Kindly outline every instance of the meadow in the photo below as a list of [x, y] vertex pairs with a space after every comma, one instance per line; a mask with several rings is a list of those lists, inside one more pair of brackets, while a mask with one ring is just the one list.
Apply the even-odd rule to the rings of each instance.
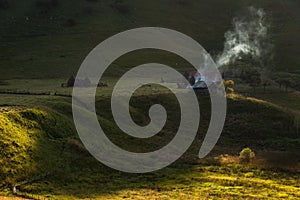
[[[72, 121], [71, 104], [71, 97], [56, 96], [53, 92], [71, 92], [71, 89], [60, 88], [61, 78], [51, 80], [31, 80], [6, 81], [12, 84], [5, 88], [26, 88], [25, 82], [32, 93], [50, 91], [49, 95], [11, 94], [1, 94], [1, 111], [2, 137], [3, 156], [10, 160], [2, 160], [2, 195], [12, 196], [12, 186], [17, 186], [20, 197], [40, 199], [121, 199], [125, 198], [130, 199], [235, 199], [239, 198], [248, 199], [296, 199], [300, 197], [299, 181], [300, 165], [299, 145], [300, 141], [294, 121], [294, 114], [283, 108], [284, 104], [276, 102], [276, 93], [255, 93], [262, 98], [247, 97], [239, 94], [228, 94], [228, 112], [226, 124], [218, 144], [209, 156], [201, 160], [196, 157], [208, 124], [210, 115], [209, 102], [209, 96], [200, 96], [201, 120], [198, 135], [192, 146], [184, 156], [167, 168], [155, 172], [144, 174], [127, 174], [110, 169], [100, 163], [87, 152], [78, 137]], [[96, 106], [100, 123], [108, 133], [111, 140], [123, 148], [140, 152], [144, 152], [159, 148], [172, 139], [178, 119], [177, 102], [172, 100], [173, 96], [165, 91], [161, 93], [152, 91], [162, 91], [152, 86], [139, 89], [132, 98], [131, 113], [135, 121], [139, 124], [147, 123], [147, 108], [159, 99], [169, 112], [167, 126], [160, 133], [149, 140], [141, 140], [128, 137], [117, 128], [112, 119], [109, 103], [109, 99], [113, 86], [97, 89]], [[245, 147], [250, 147], [256, 154], [255, 159], [249, 163], [241, 163], [239, 159], [239, 152]], [[286, 92], [282, 91], [281, 95], [286, 95], [293, 98], [296, 104], [299, 93], [295, 91]], [[115, 79], [105, 79], [112, 84]], [[271, 94], [275, 95], [272, 102]], [[8, 146], [3, 144], [14, 144]]]
[[[206, 94], [198, 95], [201, 118], [197, 135], [192, 145], [182, 157], [168, 167], [158, 171], [144, 174], [129, 174], [114, 170], [102, 164], [89, 154], [79, 138], [74, 125], [72, 113], [72, 88], [61, 87], [61, 83], [66, 83], [70, 76], [75, 75], [85, 57], [94, 47], [107, 38], [126, 29], [150, 26], [170, 28], [189, 35], [196, 40], [215, 58], [224, 46], [224, 34], [232, 25], [232, 20], [240, 11], [249, 6], [264, 8], [270, 21], [270, 36], [274, 46], [273, 54], [274, 58], [270, 71], [282, 71], [299, 74], [299, 23], [299, 0], [242, 0], [212, 0], [208, 3], [203, 0], [156, 0], [150, 1], [130, 0], [126, 1], [84, 0], [67, 0], [63, 1], [43, 0], [10, 1], [0, 0], [0, 189], [0, 198], [39, 199], [300, 199], [300, 137], [299, 133], [300, 117], [300, 92], [290, 88], [286, 90], [273, 83], [264, 90], [262, 85], [255, 89], [244, 83], [237, 83], [233, 86], [234, 92], [227, 94], [228, 108], [226, 121], [221, 137], [212, 152], [204, 159], [198, 159], [198, 153], [210, 121], [210, 97]], [[158, 149], [169, 143], [175, 135], [180, 119], [180, 111], [178, 102], [173, 94], [166, 88], [155, 85], [139, 88], [130, 100], [130, 113], [134, 121], [141, 126], [149, 123], [148, 109], [151, 105], [159, 103], [166, 108], [168, 115], [166, 125], [161, 132], [149, 139], [136, 139], [122, 132], [116, 124], [111, 113], [110, 102], [111, 94], [116, 81], [127, 71], [133, 67], [150, 62], [156, 62], [170, 66], [181, 72], [192, 69], [191, 65], [178, 56], [167, 52], [148, 49], [129, 53], [115, 60], [102, 77], [101, 82], [107, 83], [109, 87], [98, 87], [96, 95], [96, 109], [99, 122], [108, 135], [109, 139], [122, 148], [136, 152], [146, 152]], [[255, 152], [255, 157], [248, 163], [241, 162], [240, 153], [247, 146]], [[175, 83], [166, 83], [169, 87], [176, 88]]]

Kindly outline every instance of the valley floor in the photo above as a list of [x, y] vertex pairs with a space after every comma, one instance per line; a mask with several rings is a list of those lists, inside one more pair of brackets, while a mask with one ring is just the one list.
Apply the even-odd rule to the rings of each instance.
[[[0, 122], [2, 126], [0, 138], [3, 144], [13, 144], [19, 147], [7, 149], [1, 152], [4, 156], [0, 160], [3, 164], [0, 169], [3, 174], [11, 177], [5, 179], [9, 184], [2, 188], [0, 199], [143, 199], [286, 199], [300, 199], [300, 169], [299, 136], [282, 135], [260, 141], [256, 138], [251, 138], [253, 133], [275, 134], [284, 131], [288, 134], [296, 133], [296, 126], [286, 130], [287, 123], [291, 123], [290, 110], [297, 112], [300, 110], [297, 103], [300, 98], [299, 93], [294, 91], [282, 94], [257, 92], [249, 98], [238, 95], [229, 95], [229, 124], [225, 129], [222, 137], [212, 153], [207, 158], [200, 160], [196, 155], [201, 143], [200, 138], [196, 143], [183, 157], [167, 168], [156, 172], [145, 174], [128, 174], [115, 171], [101, 164], [86, 152], [75, 134], [71, 120], [70, 89], [60, 89], [58, 83], [63, 80], [54, 80], [55, 88], [46, 85], [41, 88], [36, 79], [31, 85], [29, 93], [15, 94], [20, 91], [13, 91], [14, 86], [12, 85], [0, 95]], [[239, 160], [239, 153], [245, 145], [250, 146], [256, 153], [255, 159], [248, 164], [241, 164]], [[35, 176], [43, 174], [47, 172], [52, 172], [35, 180], [19, 185], [16, 197], [13, 196], [12, 189], [13, 183], [31, 179]], [[106, 105], [105, 97], [109, 92], [111, 88], [103, 88], [98, 91], [102, 107]], [[107, 119], [102, 119], [113, 133], [117, 132]], [[231, 138], [229, 134], [241, 134], [242, 141]], [[115, 136], [116, 141], [123, 145], [128, 145], [123, 142], [124, 137]], [[12, 155], [14, 159], [5, 163], [3, 159]], [[23, 85], [23, 91], [27, 90], [23, 84], [25, 80], [20, 80], [16, 84]], [[50, 90], [50, 94], [29, 94], [41, 92]], [[159, 146], [162, 139], [158, 137], [155, 144]], [[56, 91], [64, 94], [65, 96], [53, 95]], [[5, 134], [13, 134], [8, 139]], [[285, 97], [281, 99], [277, 98], [283, 95]], [[28, 175], [22, 176], [23, 172]]]

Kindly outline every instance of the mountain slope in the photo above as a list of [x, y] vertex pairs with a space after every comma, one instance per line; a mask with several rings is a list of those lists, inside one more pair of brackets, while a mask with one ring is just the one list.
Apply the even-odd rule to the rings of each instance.
[[300, 40], [299, 35], [300, 27], [299, 0], [276, 0], [272, 1], [264, 0], [246, 0], [242, 1], [232, 0], [218, 1], [190, 0], [186, 1], [178, 0], [158, 0], [143, 2], [138, 0], [120, 1], [110, 1], [100, 0], [96, 1], [76, 0], [57, 1], [53, 0], [11, 0], [8, 7], [0, 9], [0, 23], [1, 27], [0, 50], [1, 54], [0, 61], [0, 79], [21, 78], [47, 78], [68, 77], [76, 72], [84, 58], [92, 48], [110, 36], [128, 29], [147, 26], [165, 27], [180, 31], [194, 38], [210, 52], [220, 52], [223, 48], [224, 34], [231, 26], [231, 22], [234, 16], [246, 7], [251, 5], [264, 8], [271, 23], [271, 37], [275, 45], [275, 61], [274, 70], [297, 71], [300, 63], [299, 56], [299, 51]]

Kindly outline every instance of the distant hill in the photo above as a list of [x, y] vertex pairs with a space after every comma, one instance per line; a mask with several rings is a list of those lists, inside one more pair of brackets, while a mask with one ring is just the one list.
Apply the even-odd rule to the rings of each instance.
[[[153, 0], [149, 1], [131, 0], [66, 0], [62, 1], [54, 0], [0, 0], [0, 79], [23, 78], [49, 78], [68, 77], [76, 72], [81, 63], [90, 50], [109, 36], [128, 29], [147, 26], [165, 27], [180, 31], [194, 38], [210, 52], [218, 53], [223, 50], [224, 34], [231, 26], [232, 18], [242, 9], [251, 5], [265, 9], [271, 24], [271, 36], [275, 46], [274, 52], [275, 58], [274, 69], [279, 70], [299, 73], [300, 59], [300, 34], [300, 1], [296, 0], [212, 0], [208, 1], [200, 0]], [[121, 64], [130, 66], [130, 62]]]

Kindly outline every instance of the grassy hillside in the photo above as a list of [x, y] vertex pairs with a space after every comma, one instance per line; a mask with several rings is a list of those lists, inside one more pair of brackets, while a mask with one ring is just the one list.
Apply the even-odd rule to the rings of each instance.
[[61, 153], [63, 152], [65, 147], [62, 144], [66, 145], [62, 138], [73, 136], [74, 129], [71, 125], [70, 120], [64, 116], [53, 111], [48, 110], [29, 109], [24, 107], [16, 106], [12, 107], [8, 106], [2, 106], [1, 109], [0, 123], [1, 131], [0, 137], [1, 155], [1, 179], [0, 186], [11, 186], [16, 183], [52, 170], [51, 168], [60, 166], [64, 161], [64, 157], [61, 157]]
[[[1, 186], [2, 194], [9, 194], [13, 185], [21, 183], [18, 187], [22, 195], [33, 198], [43, 197], [56, 199], [85, 198], [113, 199], [124, 198], [135, 199], [150, 198], [175, 199], [179, 196], [184, 199], [211, 198], [235, 199], [240, 198], [248, 199], [267, 198], [288, 198], [295, 199], [300, 197], [299, 184], [299, 157], [298, 153], [300, 141], [293, 122], [293, 115], [272, 104], [252, 98], [248, 98], [238, 95], [228, 95], [228, 101], [229, 111], [225, 128], [218, 144], [210, 156], [203, 160], [197, 159], [197, 154], [203, 137], [206, 131], [210, 115], [209, 96], [202, 96], [200, 102], [202, 120], [197, 138], [186, 154], [168, 168], [152, 173], [140, 175], [122, 173], [110, 169], [101, 164], [87, 153], [77, 138], [71, 118], [70, 99], [66, 97], [50, 96], [12, 95], [1, 95], [1, 104], [13, 104], [19, 106], [1, 106], [0, 120], [1, 168]], [[143, 96], [148, 88], [141, 88], [135, 95], [131, 103], [131, 108], [133, 119], [142, 124], [147, 122], [147, 107], [160, 99], [162, 104], [166, 106], [169, 116], [166, 127], [160, 133], [149, 140], [138, 140], [127, 136], [118, 129], [112, 121], [109, 106], [109, 99], [104, 96], [97, 98], [97, 109], [100, 113], [100, 122], [113, 142], [126, 149], [141, 152], [157, 149], [166, 144], [172, 139], [175, 126], [178, 120], [177, 104], [172, 95], [158, 94], [149, 97]], [[240, 164], [238, 160], [238, 153], [245, 146], [251, 147], [257, 154], [256, 159], [249, 165]], [[287, 163], [282, 165], [277, 163]]]
[[[125, 30], [138, 27], [155, 26], [168, 28], [183, 32], [196, 40], [214, 56], [223, 49], [224, 33], [230, 29], [233, 17], [249, 6], [261, 7], [266, 11], [270, 26], [270, 37], [274, 44], [274, 71], [281, 71], [299, 73], [300, 17], [300, 2], [296, 0], [199, 0], [153, 0], [149, 1], [131, 0], [0, 0], [0, 192], [0, 196], [18, 196], [34, 199], [125, 199], [300, 199], [300, 156], [299, 152], [300, 144], [299, 126], [300, 122], [300, 93], [288, 88], [279, 89], [273, 82], [264, 91], [263, 86], [258, 86], [255, 90], [241, 82], [234, 86], [237, 94], [228, 94], [228, 112], [224, 129], [217, 145], [207, 158], [199, 160], [197, 156], [210, 121], [210, 99], [208, 95], [198, 95], [201, 113], [198, 134], [189, 150], [178, 160], [170, 166], [156, 172], [144, 174], [128, 174], [113, 170], [100, 163], [88, 153], [80, 141], [73, 123], [71, 97], [72, 88], [62, 88], [61, 84], [77, 71], [85, 56], [97, 45], [108, 37]], [[130, 110], [133, 121], [142, 126], [149, 123], [148, 109], [154, 104], [162, 104], [168, 112], [167, 122], [162, 131], [149, 139], [137, 139], [124, 134], [115, 124], [110, 107], [110, 99], [114, 84], [122, 74], [134, 66], [151, 62], [156, 62], [172, 66], [180, 71], [192, 68], [189, 64], [178, 56], [163, 51], [153, 50], [142, 50], [129, 53], [116, 60], [105, 73], [104, 77], [101, 81], [108, 83], [108, 87], [98, 88], [96, 96], [96, 108], [100, 123], [110, 139], [117, 145], [128, 150], [138, 152], [146, 152], [159, 149], [170, 142], [175, 134], [181, 117], [178, 102], [173, 94], [165, 88], [155, 85], [141, 87], [134, 94], [130, 102]], [[239, 162], [239, 152], [246, 147], [250, 147], [257, 154], [249, 164]], [[16, 185], [17, 195], [11, 192]], [[168, 83], [170, 87], [177, 87], [176, 84]]]
[[[217, 52], [223, 50], [224, 34], [231, 26], [232, 18], [241, 10], [250, 5], [265, 8], [271, 23], [271, 36], [275, 46], [275, 69], [293, 71], [297, 71], [300, 63], [298, 55], [300, 42], [299, 33], [300, 27], [299, 0], [277, 0], [273, 1], [267, 0], [227, 0], [223, 1], [215, 0], [209, 2], [201, 0], [161, 0], [147, 1], [131, 0], [127, 1], [123, 0], [119, 1], [97, 0], [93, 1], [83, 0], [67, 0], [63, 1], [47, 0], [14, 0], [6, 1], [8, 6], [0, 5], [0, 23], [1, 27], [0, 34], [0, 79], [23, 78], [65, 78], [76, 72], [82, 61], [90, 50], [109, 36], [128, 29], [147, 26], [159, 26], [178, 30], [194, 38], [210, 52]], [[130, 65], [130, 61], [121, 65]]]

